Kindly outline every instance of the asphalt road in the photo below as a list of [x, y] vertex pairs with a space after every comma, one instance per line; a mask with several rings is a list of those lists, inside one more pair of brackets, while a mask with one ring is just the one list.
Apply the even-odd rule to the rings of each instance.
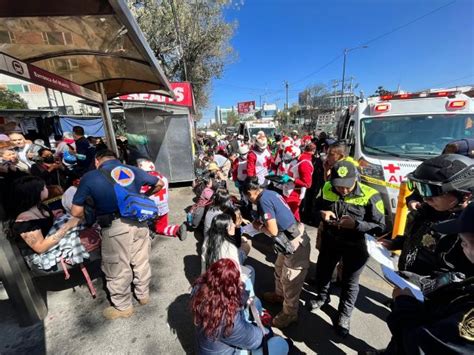
[[[94, 281], [99, 297], [92, 299], [85, 285], [58, 291], [47, 291], [49, 311], [47, 318], [42, 323], [26, 328], [19, 328], [15, 312], [5, 292], [0, 288], [0, 354], [91, 354], [175, 354], [194, 353], [194, 328], [188, 307], [190, 286], [200, 270], [200, 260], [198, 253], [199, 242], [191, 232], [185, 242], [165, 237], [154, 239], [151, 260], [153, 274], [151, 284], [151, 302], [145, 306], [138, 306], [137, 302], [133, 318], [107, 321], [102, 318], [102, 310], [108, 303], [101, 278]], [[384, 305], [389, 299], [391, 288], [380, 276], [380, 268], [371, 260], [362, 275], [359, 298], [352, 319], [351, 335], [344, 339], [338, 338], [333, 330], [332, 321], [336, 316], [338, 297], [332, 296], [331, 304], [313, 314], [301, 307], [298, 323], [289, 327], [281, 334], [292, 339], [295, 344], [291, 354], [335, 354], [352, 353], [373, 348], [384, 348], [390, 339], [385, 320], [389, 309]], [[257, 295], [273, 288], [273, 262], [275, 258], [269, 239], [262, 236], [255, 238], [248, 262], [256, 269], [256, 288]], [[192, 192], [190, 187], [171, 188], [170, 222], [181, 223], [185, 217], [184, 208], [191, 204]], [[313, 247], [311, 255], [311, 272], [313, 272], [318, 253], [314, 248], [316, 229], [308, 228]], [[309, 285], [302, 293], [302, 302], [313, 296]], [[278, 313], [279, 309], [268, 307], [272, 314]], [[56, 287], [61, 287], [60, 279]], [[334, 288], [333, 293], [337, 294], [338, 290]]]

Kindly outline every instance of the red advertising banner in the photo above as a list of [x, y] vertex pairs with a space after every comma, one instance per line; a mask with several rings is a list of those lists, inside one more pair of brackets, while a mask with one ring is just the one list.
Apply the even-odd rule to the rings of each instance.
[[165, 104], [180, 106], [193, 107], [193, 96], [191, 84], [188, 82], [178, 82], [174, 83], [170, 83], [176, 98], [174, 99], [151, 92], [152, 93], [142, 93], [123, 95], [118, 98], [122, 101], [138, 101], [154, 103]]
[[102, 102], [101, 95], [93, 90], [88, 89], [55, 74], [49, 72], [38, 67], [24, 62], [5, 54], [0, 53], [0, 72], [26, 80], [45, 87], [60, 91], [96, 102]]
[[239, 115], [240, 114], [246, 114], [251, 112], [255, 110], [255, 101], [248, 101], [246, 102], [239, 102], [237, 105]]

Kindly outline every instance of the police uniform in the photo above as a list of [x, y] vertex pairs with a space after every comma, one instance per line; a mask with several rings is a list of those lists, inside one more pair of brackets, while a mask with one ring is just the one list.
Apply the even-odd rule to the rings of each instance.
[[149, 229], [146, 222], [140, 222], [119, 217], [118, 206], [113, 186], [100, 170], [103, 170], [108, 174], [119, 184], [134, 193], [139, 193], [142, 186], [147, 185], [155, 186], [159, 179], [138, 168], [122, 164], [117, 159], [105, 161], [98, 170], [94, 170], [84, 174], [73, 200], [73, 204], [79, 206], [85, 206], [89, 197], [93, 199], [97, 220], [101, 226], [102, 246], [102, 269], [106, 277], [107, 285], [113, 306], [120, 311], [128, 309], [132, 306], [131, 284], [133, 280], [135, 294], [139, 300], [146, 300], [149, 296], [149, 285], [151, 277], [151, 272], [149, 263], [150, 245]]
[[[320, 251], [317, 263], [317, 277], [316, 282], [319, 301], [324, 302], [329, 300], [329, 290], [331, 278], [336, 264], [342, 259], [343, 264], [341, 293], [339, 307], [340, 316], [349, 319], [355, 304], [359, 290], [359, 278], [368, 259], [368, 253], [364, 233], [379, 233], [385, 229], [383, 202], [378, 192], [374, 189], [357, 181], [357, 173], [353, 164], [346, 161], [339, 161], [334, 166], [331, 172], [331, 181], [326, 182], [322, 190], [322, 211], [332, 211], [338, 219], [344, 216], [350, 216], [355, 222], [355, 229], [347, 229], [323, 221], [323, 228]], [[341, 186], [338, 181], [350, 179], [347, 188], [355, 183], [354, 189], [346, 196], [339, 195], [333, 185]]]
[[275, 219], [277, 224], [279, 233], [285, 233], [290, 240], [296, 237], [300, 238], [300, 242], [298, 247], [293, 254], [288, 255], [279, 252], [275, 264], [275, 293], [284, 298], [283, 305], [283, 313], [292, 316], [296, 316], [299, 308], [299, 298], [309, 266], [310, 247], [309, 238], [304, 229], [303, 225], [297, 222], [289, 207], [281, 195], [273, 191], [268, 190], [264, 190], [258, 198], [257, 203], [258, 214], [263, 222], [265, 222], [271, 219]]

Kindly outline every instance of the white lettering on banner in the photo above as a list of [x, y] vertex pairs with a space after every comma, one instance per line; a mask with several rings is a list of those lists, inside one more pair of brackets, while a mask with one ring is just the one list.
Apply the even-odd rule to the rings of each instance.
[[176, 102], [182, 102], [184, 99], [184, 88], [180, 87], [176, 87], [173, 91], [176, 97]]

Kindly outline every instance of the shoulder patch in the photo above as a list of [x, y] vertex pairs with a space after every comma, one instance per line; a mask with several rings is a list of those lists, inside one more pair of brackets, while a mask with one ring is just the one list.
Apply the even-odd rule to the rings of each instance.
[[466, 314], [465, 314], [462, 320], [459, 324], [459, 335], [463, 338], [469, 341], [473, 342], [474, 340], [474, 308], [473, 308]]
[[376, 209], [382, 214], [386, 213], [385, 212], [383, 200], [378, 200], [375, 205]]
[[114, 181], [121, 186], [125, 187], [128, 186], [133, 183], [133, 182], [135, 178], [134, 172], [130, 169], [124, 166], [118, 166], [111, 171], [111, 176]]

